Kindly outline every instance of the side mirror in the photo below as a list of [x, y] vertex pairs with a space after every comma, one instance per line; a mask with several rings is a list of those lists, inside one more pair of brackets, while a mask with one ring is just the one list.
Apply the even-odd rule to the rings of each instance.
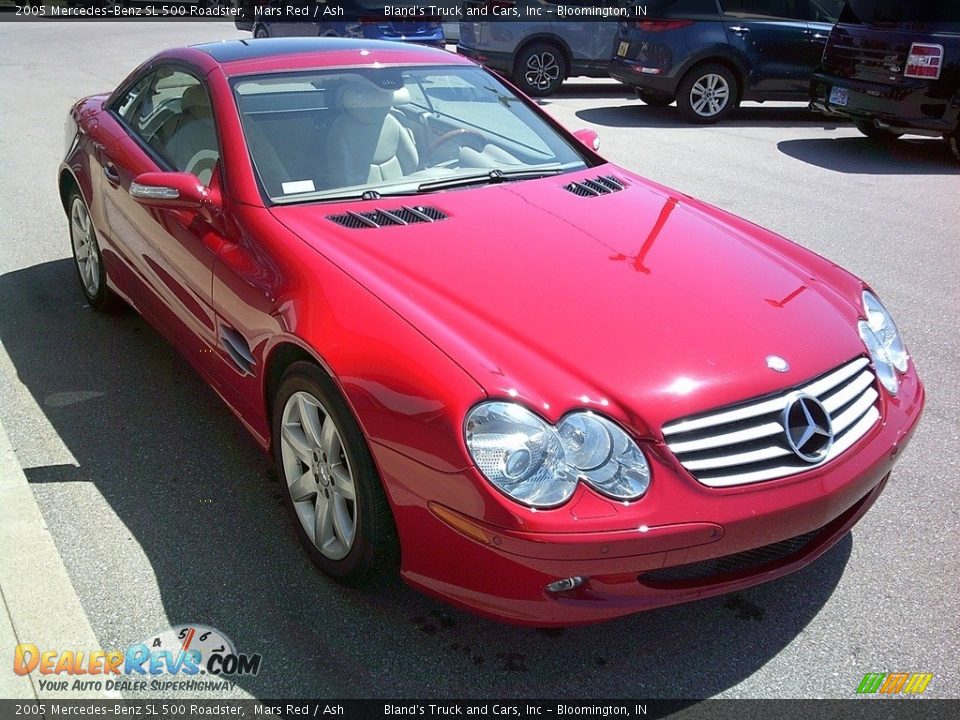
[[182, 172], [151, 172], [138, 175], [129, 185], [129, 194], [143, 206], [173, 209], [191, 209], [198, 210], [202, 208], [210, 209], [218, 203], [211, 188], [204, 186], [194, 174]]
[[598, 133], [594, 130], [585, 128], [578, 130], [573, 133], [576, 138], [584, 145], [593, 151], [598, 151], [600, 146], [600, 141]]

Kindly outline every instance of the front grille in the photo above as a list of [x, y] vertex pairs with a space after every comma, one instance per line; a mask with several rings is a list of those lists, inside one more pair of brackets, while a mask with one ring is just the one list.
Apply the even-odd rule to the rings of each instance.
[[599, 176], [595, 178], [571, 182], [564, 187], [567, 191], [582, 197], [594, 197], [620, 191], [624, 189], [624, 183], [612, 175], [610, 176]]
[[433, 207], [417, 206], [405, 206], [398, 208], [393, 208], [389, 210], [381, 209], [363, 212], [357, 212], [349, 211], [343, 214], [327, 216], [328, 219], [350, 229], [376, 228], [391, 226], [401, 226], [418, 223], [439, 221], [447, 218], [443, 212]]
[[[865, 435], [880, 418], [875, 378], [866, 357], [860, 357], [804, 385], [728, 407], [668, 423], [662, 428], [667, 445], [687, 471], [702, 484], [712, 487], [727, 487], [764, 481], [793, 475], [821, 465], [837, 457]], [[798, 392], [817, 398], [829, 414], [834, 435], [831, 449], [820, 462], [810, 463], [795, 454], [788, 443], [782, 416], [789, 400]]]
[[699, 562], [676, 566], [644, 573], [638, 577], [638, 581], [646, 585], [659, 586], [676, 585], [711, 578], [716, 578], [754, 570], [782, 560], [803, 550], [822, 531], [818, 529], [799, 536], [747, 551]]

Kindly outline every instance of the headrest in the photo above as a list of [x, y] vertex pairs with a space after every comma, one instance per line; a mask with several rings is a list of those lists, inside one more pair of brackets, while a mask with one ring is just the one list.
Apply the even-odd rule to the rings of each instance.
[[181, 100], [181, 110], [184, 114], [188, 114], [195, 118], [200, 119], [210, 118], [212, 114], [209, 100], [206, 92], [201, 85], [192, 85], [185, 90]]
[[410, 102], [409, 90], [404, 87], [395, 90], [383, 89], [366, 82], [352, 82], [340, 88], [339, 99], [341, 107], [354, 118], [362, 122], [369, 122], [378, 121], [395, 105]]

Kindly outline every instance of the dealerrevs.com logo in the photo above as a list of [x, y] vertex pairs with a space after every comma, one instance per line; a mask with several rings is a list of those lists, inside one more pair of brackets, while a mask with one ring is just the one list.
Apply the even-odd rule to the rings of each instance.
[[193, 624], [171, 627], [125, 650], [99, 650], [88, 652], [69, 650], [41, 649], [30, 643], [17, 644], [14, 653], [14, 673], [22, 675], [38, 671], [41, 676], [38, 681], [41, 690], [107, 690], [130, 691], [182, 690], [187, 691], [226, 690], [234, 677], [257, 675], [261, 669], [262, 655], [239, 653], [230, 639], [214, 628]]
[[924, 692], [934, 676], [932, 673], [916, 673], [899, 672], [895, 673], [866, 673], [856, 690], [856, 694], [873, 694], [878, 693], [886, 695], [918, 695]]

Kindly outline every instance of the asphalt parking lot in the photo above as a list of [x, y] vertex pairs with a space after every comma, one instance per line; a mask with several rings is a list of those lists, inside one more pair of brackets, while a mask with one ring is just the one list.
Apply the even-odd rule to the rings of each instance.
[[[927, 696], [960, 698], [960, 555], [960, 390], [960, 171], [939, 141], [920, 138], [877, 149], [851, 126], [828, 121], [795, 104], [748, 105], [721, 127], [682, 125], [674, 108], [648, 108], [612, 83], [573, 82], [543, 106], [569, 128], [594, 127], [601, 135], [601, 154], [623, 166], [753, 220], [803, 244], [867, 279], [894, 313], [929, 392], [926, 416], [884, 495], [851, 534], [811, 567], [784, 579], [738, 594], [644, 614], [594, 627], [546, 632], [500, 626], [450, 609], [397, 584], [375, 594], [344, 590], [321, 578], [297, 544], [269, 464], [230, 413], [171, 347], [131, 312], [105, 317], [86, 308], [75, 278], [56, 183], [66, 110], [78, 97], [114, 87], [136, 64], [163, 47], [242, 35], [229, 23], [37, 23], [0, 24], [0, 418], [102, 647], [125, 648], [172, 624], [199, 623], [220, 628], [242, 649], [264, 655], [262, 673], [239, 682], [234, 692], [262, 697], [850, 697], [865, 672], [933, 672]], [[29, 554], [29, 546], [2, 550]]]

